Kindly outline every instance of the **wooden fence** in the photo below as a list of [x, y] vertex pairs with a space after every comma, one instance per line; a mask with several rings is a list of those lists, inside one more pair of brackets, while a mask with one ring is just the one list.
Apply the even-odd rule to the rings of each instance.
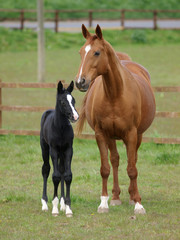
[[[49, 109], [49, 107], [37, 106], [36, 107], [30, 106], [8, 106], [2, 105], [2, 96], [3, 92], [2, 89], [5, 88], [56, 88], [58, 84], [54, 83], [9, 83], [1, 82], [0, 80], [0, 134], [4, 135], [8, 134], [21, 135], [39, 135], [39, 131], [35, 130], [10, 130], [2, 129], [2, 111], [11, 111], [32, 112], [42, 112], [48, 109]], [[143, 142], [168, 143], [171, 144], [180, 144], [180, 138], [157, 138], [143, 137]], [[180, 112], [161, 112], [157, 111], [156, 113], [156, 117], [171, 118], [180, 118]], [[180, 86], [178, 87], [153, 87], [154, 91], [157, 92], [180, 92]], [[84, 133], [80, 136], [75, 136], [80, 138], [87, 139], [94, 139], [94, 134], [86, 134]], [[65, 84], [66, 88], [68, 84]]]
[[[126, 18], [126, 13], [132, 12], [145, 13], [151, 13], [152, 15], [153, 25], [153, 29], [156, 30], [158, 29], [157, 20], [162, 18], [159, 18], [158, 14], [163, 13], [180, 13], [180, 10], [152, 10], [124, 9], [90, 9], [88, 10], [44, 10], [44, 13], [50, 13], [54, 15], [54, 17], [52, 18], [45, 18], [46, 21], [50, 21], [55, 23], [54, 28], [55, 32], [58, 32], [58, 25], [62, 20], [61, 16], [65, 13], [83, 13], [87, 14], [87, 18], [85, 19], [88, 19], [89, 27], [92, 27], [92, 23], [95, 19], [93, 16], [94, 13], [104, 13], [106, 12], [119, 13], [119, 19], [121, 28], [124, 29], [125, 27], [125, 20], [130, 20]], [[38, 11], [34, 9], [0, 9], [0, 12], [5, 12], [16, 13], [20, 14], [18, 18], [0, 17], [0, 21], [4, 21], [8, 20], [13, 21], [19, 21], [20, 23], [20, 29], [23, 30], [24, 28], [24, 22], [27, 21], [37, 21], [37, 18], [35, 18], [25, 17], [25, 13], [35, 13]], [[65, 19], [68, 20], [84, 20], [84, 18], [76, 18], [77, 19], [73, 18], [69, 19]], [[169, 18], [165, 17], [167, 18], [163, 18], [163, 20], [170, 19], [168, 20], [176, 19], [178, 18]], [[101, 17], [101, 20], [111, 20], [109, 19], [102, 19]], [[145, 19], [141, 19], [143, 20], [147, 20], [147, 18]], [[170, 29], [174, 29], [176, 28], [172, 28]], [[140, 19], [135, 19], [138, 20]]]

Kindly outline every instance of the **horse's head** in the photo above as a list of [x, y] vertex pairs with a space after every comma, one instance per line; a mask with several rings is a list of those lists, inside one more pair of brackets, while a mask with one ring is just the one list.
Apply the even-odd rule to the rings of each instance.
[[78, 120], [79, 116], [75, 108], [75, 100], [71, 93], [73, 91], [74, 87], [74, 82], [72, 81], [68, 87], [67, 89], [64, 89], [62, 84], [61, 81], [59, 81], [57, 89], [57, 106], [60, 112], [66, 116], [71, 122], [76, 122]]
[[79, 71], [76, 77], [76, 84], [77, 88], [81, 91], [87, 91], [91, 81], [93, 81], [96, 77], [105, 73], [106, 73], [108, 65], [108, 60], [106, 52], [106, 48], [104, 46], [104, 40], [103, 38], [101, 29], [99, 25], [97, 25], [96, 29], [96, 33], [95, 35], [91, 35], [84, 25], [82, 25], [82, 33], [86, 40], [86, 42], [80, 50], [81, 60]]

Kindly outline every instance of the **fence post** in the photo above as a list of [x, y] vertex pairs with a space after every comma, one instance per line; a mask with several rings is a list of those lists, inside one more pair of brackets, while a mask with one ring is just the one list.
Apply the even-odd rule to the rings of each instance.
[[89, 27], [92, 27], [92, 16], [93, 12], [91, 11], [89, 11]]
[[154, 28], [152, 29], [157, 30], [157, 10], [154, 10], [153, 13], [153, 18]]
[[57, 33], [58, 32], [58, 28], [59, 16], [59, 11], [57, 9], [55, 12], [55, 32]]
[[[2, 89], [1, 82], [2, 82], [0, 79], [0, 107], [2, 104]], [[0, 130], [2, 127], [2, 111], [0, 108]]]
[[20, 29], [23, 30], [24, 28], [24, 19], [25, 21], [24, 16], [24, 10], [23, 8], [20, 12]]
[[121, 12], [121, 26], [124, 30], [124, 23], [125, 13], [125, 9], [122, 9]]

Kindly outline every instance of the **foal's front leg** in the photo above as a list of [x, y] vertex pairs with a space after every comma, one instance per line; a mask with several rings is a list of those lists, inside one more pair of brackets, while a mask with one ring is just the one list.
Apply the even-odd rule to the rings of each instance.
[[57, 153], [56, 149], [51, 148], [50, 150], [50, 154], [52, 159], [54, 171], [52, 177], [53, 182], [54, 186], [54, 195], [52, 203], [53, 205], [52, 213], [55, 217], [56, 216], [59, 214], [58, 207], [59, 200], [58, 197], [58, 189], [59, 183], [61, 179], [60, 170], [59, 172], [58, 156], [58, 151]]

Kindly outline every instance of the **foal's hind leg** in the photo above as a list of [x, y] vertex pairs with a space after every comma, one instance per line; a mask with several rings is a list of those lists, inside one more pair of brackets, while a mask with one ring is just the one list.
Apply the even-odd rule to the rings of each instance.
[[64, 165], [65, 169], [64, 174], [64, 180], [66, 184], [66, 193], [65, 204], [66, 210], [65, 210], [67, 218], [68, 217], [72, 217], [73, 213], [71, 209], [71, 205], [70, 192], [70, 188], [72, 180], [72, 177], [71, 164], [73, 152], [72, 143], [71, 143], [69, 147], [68, 147], [64, 153]]
[[54, 186], [54, 195], [52, 203], [53, 205], [52, 213], [55, 217], [56, 216], [59, 214], [58, 207], [59, 202], [58, 197], [58, 189], [59, 183], [61, 179], [61, 177], [59, 169], [58, 157], [58, 153], [55, 149], [51, 148], [50, 150], [50, 154], [52, 159], [54, 171], [52, 177], [53, 182]]
[[110, 158], [113, 170], [113, 187], [112, 191], [113, 195], [112, 199], [110, 203], [110, 205], [114, 206], [116, 205], [120, 205], [121, 203], [119, 196], [120, 194], [120, 189], [118, 179], [118, 174], [119, 160], [119, 156], [116, 145], [116, 141], [114, 140], [109, 140], [108, 145], [110, 152]]
[[48, 143], [47, 145], [43, 138], [41, 138], [41, 145], [43, 161], [44, 161], [42, 168], [43, 184], [43, 193], [41, 201], [42, 203], [42, 209], [43, 211], [47, 211], [48, 210], [47, 201], [48, 203], [47, 190], [47, 181], [49, 174], [50, 170], [49, 157], [49, 148]]
[[130, 192], [130, 199], [134, 201], [135, 203], [135, 207], [134, 212], [137, 213], [141, 214], [145, 214], [145, 210], [141, 204], [141, 198], [139, 194], [137, 184], [137, 180], [138, 172], [136, 167], [137, 157], [137, 150], [140, 145], [141, 141], [141, 136], [138, 136], [137, 134], [137, 130], [134, 128], [127, 134], [126, 141], [125, 140], [127, 151], [128, 161], [127, 172], [130, 179], [129, 194]]

